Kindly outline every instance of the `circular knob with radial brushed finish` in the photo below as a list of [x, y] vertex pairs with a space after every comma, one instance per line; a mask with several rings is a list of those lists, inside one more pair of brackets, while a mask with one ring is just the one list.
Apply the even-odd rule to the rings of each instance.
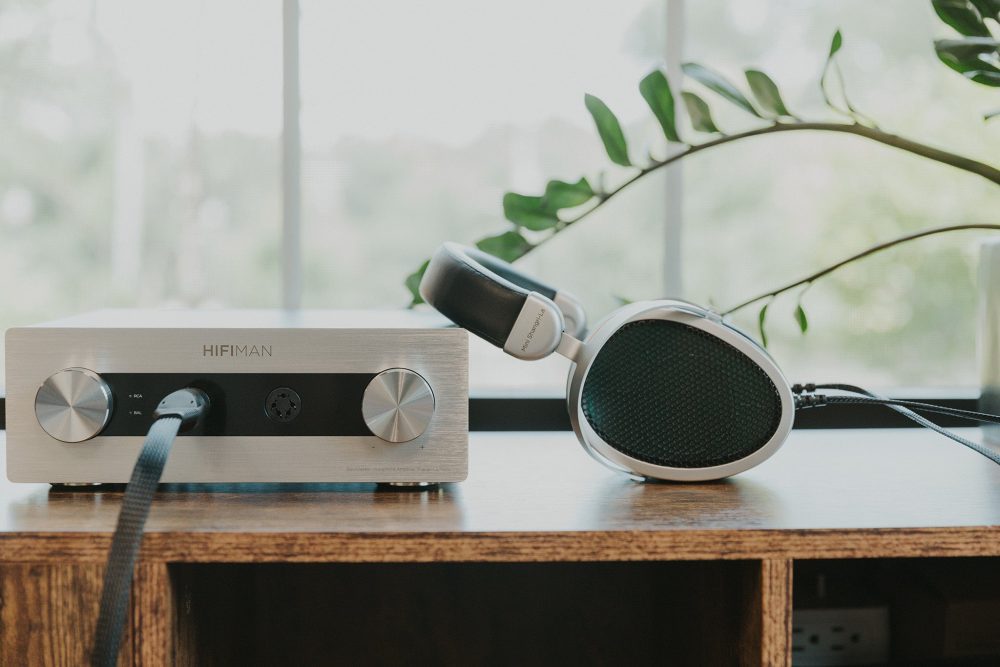
[[396, 443], [406, 442], [415, 439], [425, 431], [434, 413], [435, 401], [431, 387], [423, 377], [409, 369], [395, 368], [380, 372], [368, 385], [363, 396], [362, 411], [365, 422], [373, 434], [385, 441]]
[[70, 443], [82, 442], [98, 435], [108, 423], [113, 409], [113, 395], [107, 383], [95, 372], [82, 368], [68, 368], [51, 375], [39, 388], [35, 397], [35, 413], [39, 424], [44, 431], [57, 440]]

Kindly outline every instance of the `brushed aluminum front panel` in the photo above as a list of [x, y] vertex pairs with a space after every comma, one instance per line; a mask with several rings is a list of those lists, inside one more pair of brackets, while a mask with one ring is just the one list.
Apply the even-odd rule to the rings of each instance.
[[[407, 368], [420, 374], [431, 385], [437, 406], [426, 432], [410, 442], [392, 444], [373, 436], [326, 437], [318, 436], [192, 436], [178, 438], [163, 475], [163, 482], [439, 482], [464, 480], [467, 474], [468, 415], [468, 342], [465, 330], [430, 328], [241, 328], [183, 327], [184, 316], [177, 316], [177, 328], [144, 327], [139, 321], [133, 327], [45, 326], [10, 329], [6, 337], [7, 389], [7, 476], [17, 482], [126, 482], [144, 438], [132, 436], [101, 436], [76, 444], [63, 443], [44, 433], [34, 414], [34, 395], [46, 378], [63, 368], [82, 367], [101, 373], [376, 373], [392, 368]], [[270, 346], [272, 356], [203, 356], [204, 345], [227, 344]]]

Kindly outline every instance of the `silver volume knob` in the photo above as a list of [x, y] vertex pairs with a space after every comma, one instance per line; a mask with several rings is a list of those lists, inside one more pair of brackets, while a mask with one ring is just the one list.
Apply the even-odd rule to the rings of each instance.
[[72, 443], [85, 441], [97, 435], [103, 430], [110, 418], [113, 406], [113, 395], [107, 384], [97, 373], [83, 368], [70, 368], [59, 371], [48, 378], [37, 391], [35, 399], [35, 414], [41, 428], [54, 438], [64, 442]]
[[371, 380], [364, 393], [362, 407], [364, 420], [373, 434], [385, 441], [399, 443], [415, 439], [425, 431], [433, 415], [435, 407], [435, 399], [430, 386], [422, 376], [407, 369], [396, 368], [383, 371]]

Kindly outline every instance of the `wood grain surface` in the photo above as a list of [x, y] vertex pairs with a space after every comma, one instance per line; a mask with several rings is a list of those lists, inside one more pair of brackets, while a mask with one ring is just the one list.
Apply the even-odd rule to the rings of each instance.
[[743, 597], [746, 605], [740, 630], [741, 665], [789, 666], [791, 662], [792, 587], [793, 565], [792, 560], [764, 560], [754, 562], [753, 571], [741, 581], [747, 591]]
[[[793, 559], [947, 556], [1000, 556], [1000, 467], [931, 433], [909, 430], [797, 432], [770, 462], [733, 479], [705, 484], [638, 484], [602, 467], [585, 456], [570, 434], [474, 434], [469, 481], [419, 492], [367, 485], [162, 486], [153, 506], [135, 578], [131, 620], [119, 664], [317, 664], [331, 659], [389, 665], [418, 658], [437, 664], [548, 664], [564, 661], [601, 665], [625, 657], [633, 664], [698, 664], [789, 665]], [[84, 664], [90, 654], [104, 560], [121, 500], [121, 488], [73, 489], [2, 482], [0, 497], [0, 664]]]
[[[171, 581], [168, 565], [162, 562], [141, 563], [135, 569], [130, 617], [133, 636], [140, 639], [131, 646], [133, 665], [147, 667], [175, 664], [176, 625], [175, 620], [177, 613], [175, 589]], [[126, 654], [130, 647], [124, 647], [122, 654]]]
[[[403, 491], [369, 485], [165, 485], [153, 504], [141, 559], [165, 562], [324, 562], [773, 559], [956, 555], [1000, 556], [1000, 467], [936, 434], [913, 429], [862, 431], [796, 431], [782, 450], [758, 468], [722, 482], [694, 484], [638, 484], [591, 461], [568, 433], [536, 434], [498, 433], [472, 435], [469, 480], [426, 491]], [[103, 562], [121, 499], [120, 489], [92, 491], [5, 482], [0, 485], [0, 562]]]
[[[97, 620], [103, 572], [103, 567], [98, 565], [9, 564], [0, 564], [0, 665], [30, 665], [75, 666], [89, 664]], [[126, 630], [118, 665], [131, 665], [132, 633]]]

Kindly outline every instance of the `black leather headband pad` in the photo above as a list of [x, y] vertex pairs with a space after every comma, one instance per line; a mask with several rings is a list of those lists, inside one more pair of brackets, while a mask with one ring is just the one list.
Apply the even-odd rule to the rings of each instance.
[[557, 290], [521, 272], [509, 263], [473, 247], [465, 247], [465, 251], [468, 256], [496, 274], [510, 282], [527, 290], [536, 292], [550, 299], [555, 299]]
[[[503, 347], [531, 290], [518, 285], [478, 260], [484, 253], [453, 243], [445, 243], [435, 252], [425, 272], [419, 288], [422, 297], [446, 317], [496, 346]], [[487, 255], [490, 265], [506, 263]], [[509, 272], [515, 270], [507, 264]]]

